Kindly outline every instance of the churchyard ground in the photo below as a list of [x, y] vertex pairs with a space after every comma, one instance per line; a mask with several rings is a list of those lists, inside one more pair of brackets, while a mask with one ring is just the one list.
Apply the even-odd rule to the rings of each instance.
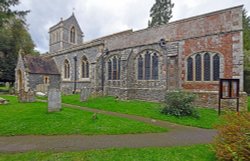
[[127, 148], [113, 149], [98, 150], [94, 150], [79, 152], [61, 152], [57, 153], [53, 152], [31, 152], [11, 154], [6, 154], [0, 153], [0, 161], [21, 161], [34, 160], [34, 157], [38, 161], [43, 161], [47, 160], [54, 161], [167, 161], [183, 161], [181, 160], [190, 161], [216, 161], [215, 155], [212, 149], [211, 145], [192, 145], [194, 146], [174, 147], [169, 147], [165, 148], [161, 147], [145, 148], [138, 148], [132, 149]]
[[[131, 120], [99, 114], [97, 120], [92, 119], [93, 113], [64, 107], [62, 111], [58, 113], [47, 113], [47, 103], [40, 102], [30, 103], [18, 103], [16, 97], [12, 96], [0, 96], [10, 100], [10, 104], [0, 106], [0, 126], [1, 130], [0, 135], [54, 135], [86, 134], [90, 135], [101, 134], [113, 134], [136, 133], [161, 132], [166, 132], [166, 129]], [[37, 160], [82, 160], [86, 161], [99, 160], [116, 161], [131, 160], [160, 160], [190, 160], [213, 161], [217, 159], [211, 145], [192, 145], [194, 146], [170, 147], [140, 148], [118, 148], [99, 150], [91, 150], [80, 152], [42, 152], [36, 151], [30, 152], [9, 154], [5, 153], [0, 153], [0, 161], [20, 161], [36, 159]], [[164, 115], [160, 113], [161, 105], [158, 103], [139, 101], [122, 101], [118, 100], [113, 97], [108, 97], [92, 98], [85, 102], [79, 102], [79, 95], [70, 95], [68, 96], [63, 96], [63, 103], [78, 105], [104, 110], [141, 116], [178, 123], [191, 126], [195, 126], [205, 128], [213, 128], [213, 125], [218, 123], [219, 119], [215, 110], [199, 108], [200, 119], [185, 117], [187, 118], [178, 118]], [[250, 110], [250, 104], [248, 101], [249, 108]]]
[[86, 134], [90, 135], [101, 134], [117, 134], [140, 133], [164, 132], [168, 129], [150, 125], [140, 122], [122, 118], [100, 114], [98, 114], [98, 118], [94, 120], [92, 119], [93, 113], [69, 108], [63, 107], [62, 111], [57, 113], [47, 113], [47, 103], [40, 102], [30, 103], [18, 103], [17, 98], [13, 96], [0, 96], [10, 101], [9, 104], [0, 106], [0, 135], [4, 136], [19, 135], [54, 135], [77, 134]]
[[115, 112], [128, 114], [135, 115], [152, 118], [153, 119], [157, 119], [171, 122], [183, 125], [191, 126], [210, 129], [215, 127], [213, 126], [219, 123], [219, 118], [216, 110], [212, 109], [202, 108], [198, 108], [198, 111], [200, 115], [200, 118], [186, 117], [176, 117], [168, 115], [165, 115], [160, 112], [162, 108], [162, 104], [153, 102], [148, 102], [135, 100], [125, 101], [118, 100], [113, 97], [104, 97], [90, 98], [87, 102], [82, 102], [78, 101], [80, 100], [79, 95], [66, 95], [68, 96], [63, 96], [62, 99], [63, 103], [71, 104], [88, 107], [98, 109]]

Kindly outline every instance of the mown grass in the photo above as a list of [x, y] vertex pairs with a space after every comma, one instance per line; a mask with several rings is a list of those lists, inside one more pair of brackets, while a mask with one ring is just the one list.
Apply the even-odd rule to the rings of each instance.
[[168, 121], [184, 125], [210, 129], [214, 127], [214, 125], [219, 123], [219, 118], [216, 111], [212, 109], [200, 108], [197, 109], [200, 115], [200, 118], [188, 117], [177, 117], [169, 115], [165, 115], [161, 113], [162, 105], [159, 103], [140, 101], [135, 100], [125, 101], [118, 100], [113, 97], [104, 97], [90, 98], [88, 101], [84, 102], [80, 102], [80, 96], [78, 95], [69, 95], [67, 96], [63, 96], [62, 99], [64, 103], [72, 104], [77, 105], [93, 108], [116, 112], [129, 114], [142, 116], [157, 119]]
[[92, 119], [93, 113], [75, 109], [67, 108], [64, 107], [61, 112], [53, 113], [47, 113], [47, 103], [40, 102], [30, 103], [18, 103], [16, 97], [12, 96], [0, 96], [9, 100], [11, 104], [4, 105], [0, 105], [0, 135], [4, 136], [17, 135], [54, 135], [77, 134], [86, 134], [90, 135], [99, 134], [120, 134], [137, 133], [141, 133], [162, 132], [167, 131], [167, 129], [155, 126], [152, 126], [144, 123], [123, 118], [116, 117], [100, 114], [97, 115], [98, 119], [94, 120]]
[[159, 148], [150, 148], [130, 149], [126, 148], [120, 149], [93, 150], [89, 151], [79, 152], [65, 152], [61, 153], [43, 152], [33, 152], [13, 154], [0, 154], [0, 161], [25, 161], [29, 160], [44, 161], [85, 161], [216, 161], [215, 155], [210, 145], [195, 145], [193, 146], [181, 147]]

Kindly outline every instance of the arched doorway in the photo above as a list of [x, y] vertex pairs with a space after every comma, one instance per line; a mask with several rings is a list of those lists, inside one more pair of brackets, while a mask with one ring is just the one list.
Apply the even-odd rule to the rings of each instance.
[[21, 70], [18, 70], [17, 73], [17, 80], [18, 80], [17, 85], [17, 89], [19, 92], [22, 88], [23, 90], [23, 76]]

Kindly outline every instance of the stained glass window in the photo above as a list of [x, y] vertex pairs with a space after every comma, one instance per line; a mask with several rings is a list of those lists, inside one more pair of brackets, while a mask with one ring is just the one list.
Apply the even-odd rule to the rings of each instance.
[[151, 66], [150, 62], [151, 58], [151, 55], [148, 51], [145, 55], [145, 80], [150, 80], [150, 75], [151, 73], [150, 74]]
[[121, 70], [121, 58], [119, 58], [118, 61], [118, 80], [120, 80]]
[[210, 68], [211, 67], [210, 63], [211, 65], [210, 56], [207, 52], [204, 56], [204, 81], [210, 81], [211, 78], [210, 73]]
[[85, 63], [85, 61], [82, 61], [82, 78], [86, 78], [85, 73], [86, 68]]
[[138, 80], [142, 80], [143, 78], [143, 59], [141, 55], [138, 57]]
[[68, 60], [65, 60], [64, 65], [64, 78], [69, 78], [70, 76], [70, 65]]
[[115, 56], [113, 59], [113, 80], [117, 80], [117, 59]]
[[195, 68], [196, 70], [196, 74], [195, 72], [196, 76], [195, 74], [196, 78], [196, 81], [201, 81], [201, 55], [199, 54], [197, 54], [195, 58], [196, 65], [195, 63], [196, 67]]
[[157, 80], [158, 78], [158, 57], [156, 53], [155, 52], [152, 58], [152, 78], [153, 80]]
[[193, 81], [193, 58], [189, 57], [187, 61], [187, 71], [188, 69], [187, 74], [188, 74], [187, 77], [188, 82], [189, 81]]
[[216, 54], [213, 58], [213, 79], [214, 81], [218, 81], [220, 77], [220, 58], [218, 54]]
[[84, 55], [82, 59], [81, 70], [81, 77], [84, 78], [89, 78], [89, 63], [86, 57]]
[[89, 64], [87, 60], [86, 63], [86, 78], [89, 78]]
[[112, 78], [112, 63], [110, 59], [108, 62], [108, 80], [111, 80]]

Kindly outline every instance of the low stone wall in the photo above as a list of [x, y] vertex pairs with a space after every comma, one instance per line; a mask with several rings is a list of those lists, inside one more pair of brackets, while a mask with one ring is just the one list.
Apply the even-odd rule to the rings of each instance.
[[[166, 91], [165, 89], [141, 89], [135, 88], [137, 89], [117, 88], [105, 87], [105, 91], [104, 94], [107, 95], [119, 97], [121, 99], [126, 99], [124, 100], [131, 99], [135, 99], [149, 101], [155, 101], [160, 102], [164, 101], [165, 97]], [[193, 93], [197, 95], [195, 102], [194, 101], [195, 106], [202, 107], [217, 109], [218, 109], [218, 100], [219, 102], [218, 96], [218, 92], [216, 91], [187, 91]], [[221, 100], [222, 106], [222, 110], [225, 109], [229, 109], [236, 110], [236, 99], [228, 100], [223, 99], [225, 100]], [[240, 111], [246, 111], [247, 109], [247, 95], [245, 92], [241, 92], [240, 95]]]
[[[218, 104], [219, 100], [218, 93], [217, 91], [200, 91], [198, 92], [194, 92], [197, 96], [197, 97], [194, 104], [197, 106], [202, 107], [204, 107], [218, 109]], [[221, 102], [222, 110], [225, 109], [229, 109], [236, 110], [236, 99], [222, 99]], [[245, 92], [241, 92], [240, 95], [240, 101], [239, 99], [240, 105], [240, 111], [246, 111], [247, 109], [247, 95]]]
[[165, 90], [163, 89], [150, 89], [144, 88], [146, 89], [138, 88], [121, 88], [109, 87], [105, 87], [105, 91], [104, 94], [107, 95], [119, 97], [121, 99], [127, 100], [128, 99], [135, 99], [149, 101], [163, 101], [165, 96]]

